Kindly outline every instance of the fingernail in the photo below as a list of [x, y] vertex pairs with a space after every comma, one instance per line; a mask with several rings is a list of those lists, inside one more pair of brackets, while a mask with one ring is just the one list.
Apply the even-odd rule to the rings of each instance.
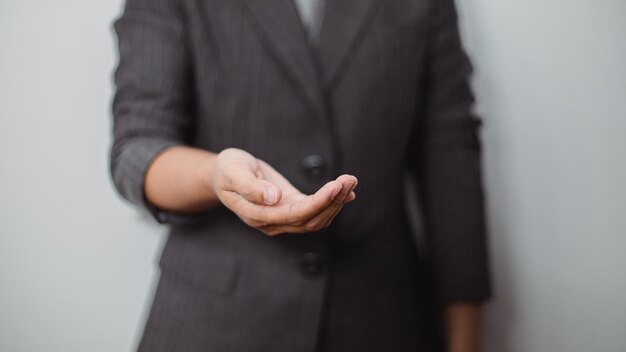
[[271, 187], [266, 187], [263, 192], [264, 202], [268, 205], [272, 205], [276, 203], [277, 197], [276, 191]]

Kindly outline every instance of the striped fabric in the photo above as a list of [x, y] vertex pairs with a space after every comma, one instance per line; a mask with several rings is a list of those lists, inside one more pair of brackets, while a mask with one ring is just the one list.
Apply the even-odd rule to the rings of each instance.
[[[161, 277], [139, 351], [270, 351], [274, 352], [327, 351], [430, 351], [437, 332], [434, 314], [438, 304], [458, 300], [486, 300], [490, 294], [477, 118], [470, 113], [473, 99], [468, 83], [471, 67], [460, 43], [453, 0], [328, 0], [316, 47], [310, 46], [296, 7], [290, 0], [127, 0], [124, 12], [115, 25], [119, 40], [119, 65], [115, 74], [114, 141], [111, 151], [111, 175], [120, 194], [171, 228], [160, 262]], [[270, 238], [248, 227], [224, 207], [197, 214], [169, 214], [146, 203], [143, 191], [145, 170], [157, 154], [170, 146], [181, 144], [218, 152], [229, 147], [242, 148], [271, 164], [303, 192], [310, 193], [343, 172], [358, 176], [357, 200], [344, 208], [331, 227], [314, 234], [288, 234]], [[419, 257], [404, 201], [407, 196], [421, 204], [428, 258]], [[408, 172], [415, 181], [420, 194], [408, 194], [402, 181]]]

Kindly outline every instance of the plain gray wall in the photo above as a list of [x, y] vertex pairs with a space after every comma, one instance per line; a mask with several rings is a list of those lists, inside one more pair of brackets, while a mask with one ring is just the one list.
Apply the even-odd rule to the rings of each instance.
[[[464, 39], [476, 68], [475, 85], [479, 101], [477, 108], [484, 119], [485, 176], [489, 200], [493, 265], [497, 296], [488, 308], [488, 352], [515, 351], [525, 352], [626, 351], [626, 155], [626, 0], [536, 0], [459, 0]], [[135, 345], [148, 307], [157, 273], [155, 263], [165, 231], [136, 213], [113, 193], [107, 170], [107, 153], [110, 142], [111, 71], [115, 64], [114, 42], [110, 25], [119, 12], [122, 1], [48, 0], [1, 0], [0, 5], [0, 281], [0, 351], [130, 351]]]

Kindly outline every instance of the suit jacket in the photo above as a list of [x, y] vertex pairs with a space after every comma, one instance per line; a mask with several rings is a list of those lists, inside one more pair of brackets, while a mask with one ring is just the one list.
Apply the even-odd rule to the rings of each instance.
[[[120, 195], [151, 212], [156, 219], [172, 227], [160, 260], [161, 277], [139, 349], [143, 351], [311, 351], [322, 346], [325, 351], [424, 351], [433, 324], [423, 307], [432, 307], [428, 292], [436, 292], [438, 303], [456, 300], [485, 300], [489, 295], [479, 140], [476, 133], [480, 121], [470, 113], [473, 98], [467, 81], [472, 68], [460, 44], [454, 0], [328, 0], [318, 47], [310, 46], [293, 4], [288, 0], [127, 0], [124, 12], [115, 25], [119, 40], [119, 66], [115, 74], [114, 143], [111, 152], [111, 173]], [[155, 156], [166, 148], [183, 144], [217, 152], [229, 147], [241, 148], [268, 162], [302, 191], [310, 194], [342, 172], [359, 177], [358, 199], [344, 208], [331, 227], [314, 234], [266, 236], [244, 224], [224, 207], [197, 214], [177, 214], [157, 209], [146, 202], [143, 189], [145, 171]], [[403, 179], [408, 169], [417, 181], [434, 284], [430, 284], [418, 257], [403, 200], [406, 194]]]

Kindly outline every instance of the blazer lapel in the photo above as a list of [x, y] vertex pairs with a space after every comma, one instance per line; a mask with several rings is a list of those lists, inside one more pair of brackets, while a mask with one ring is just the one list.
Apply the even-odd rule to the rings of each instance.
[[296, 85], [312, 108], [320, 115], [324, 115], [324, 102], [321, 93], [320, 78], [314, 62], [308, 39], [292, 0], [244, 0], [260, 30], [261, 38], [268, 47], [283, 64], [287, 72], [296, 83]]
[[325, 17], [323, 22], [320, 43], [320, 54], [324, 71], [324, 82], [325, 86], [330, 86], [337, 77], [343, 66], [347, 64], [348, 53], [356, 48], [359, 39], [361, 38], [360, 33], [365, 29], [364, 25], [378, 0], [326, 0], [326, 6]]

